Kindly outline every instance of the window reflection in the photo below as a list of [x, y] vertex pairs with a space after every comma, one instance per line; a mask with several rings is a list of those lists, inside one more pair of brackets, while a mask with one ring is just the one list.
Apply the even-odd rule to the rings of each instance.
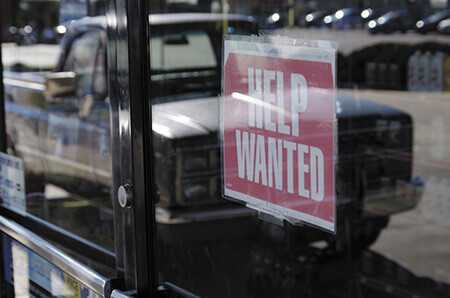
[[81, 24], [82, 20], [89, 21], [88, 14], [101, 15], [104, 11], [101, 1], [35, 1], [21, 0], [2, 4], [8, 16], [2, 44], [2, 57], [4, 74], [6, 121], [8, 140], [8, 153], [24, 161], [26, 196], [26, 215], [37, 217], [93, 244], [114, 252], [113, 227], [113, 215], [111, 197], [111, 184], [110, 108], [107, 88], [106, 49], [106, 31], [102, 24]]
[[[448, 8], [436, 3], [417, 1], [352, 2], [320, 1], [151, 1], [150, 32], [150, 78], [154, 163], [159, 201], [156, 209], [159, 278], [205, 297], [296, 297], [300, 296], [335, 297], [367, 296], [382, 297], [419, 296], [446, 297], [450, 291], [449, 228], [449, 199], [448, 122], [450, 79], [450, 51], [447, 38], [449, 27]], [[338, 127], [338, 234], [332, 235], [305, 225], [293, 226], [222, 198], [221, 159], [219, 142], [223, 39], [227, 35], [256, 35], [270, 38], [278, 35], [307, 40], [324, 40], [336, 42], [338, 46], [336, 74]], [[26, 168], [27, 211], [112, 250], [111, 164], [110, 109], [107, 95], [105, 18], [97, 16], [68, 23], [59, 18], [50, 25], [36, 25], [28, 18], [10, 26], [3, 49], [9, 153], [24, 159]]]
[[[171, 13], [228, 12], [232, 15], [208, 15], [222, 19], [215, 25], [221, 38], [238, 30], [241, 35], [253, 35], [256, 31], [243, 31], [243, 23], [234, 24], [233, 30], [227, 30], [228, 23], [239, 14], [251, 17], [260, 34], [268, 40], [273, 36], [283, 35], [298, 39], [334, 41], [338, 44], [336, 79], [338, 88], [336, 107], [338, 122], [338, 168], [336, 185], [338, 192], [338, 234], [334, 236], [307, 226], [291, 226], [222, 198], [222, 187], [220, 157], [220, 137], [220, 82], [210, 84], [214, 76], [199, 77], [200, 84], [169, 69], [160, 77], [155, 66], [164, 54], [157, 40], [151, 39], [152, 92], [153, 138], [156, 180], [160, 198], [157, 211], [160, 280], [170, 282], [204, 296], [239, 297], [295, 297], [299, 295], [348, 297], [357, 292], [362, 296], [395, 297], [401, 293], [416, 295], [431, 293], [437, 297], [445, 297], [449, 282], [450, 262], [440, 251], [449, 247], [445, 221], [430, 222], [425, 219], [438, 218], [437, 203], [442, 207], [448, 199], [442, 195], [447, 177], [445, 158], [445, 122], [448, 72], [445, 67], [449, 49], [441, 28], [445, 23], [446, 8], [412, 1], [381, 3], [364, 2], [358, 4], [318, 1], [276, 3], [263, 1], [228, 1], [212, 3], [210, 7], [202, 3], [155, 5], [153, 12], [164, 11], [173, 24], [167, 25], [164, 34], [170, 39], [171, 25], [184, 24], [176, 32], [178, 37], [190, 31], [183, 15]], [[201, 58], [203, 51], [198, 50], [194, 60], [188, 55], [177, 56], [187, 63]], [[219, 62], [222, 58], [221, 42], [213, 43]], [[422, 30], [420, 25], [440, 18], [442, 23], [437, 22]], [[195, 17], [200, 24], [205, 16], [200, 14]], [[223, 71], [219, 65], [216, 75], [221, 76]], [[209, 28], [209, 21], [198, 26]], [[429, 259], [440, 259], [439, 265]]]
[[[206, 32], [201, 31], [197, 32], [184, 32], [180, 34], [174, 34], [166, 35], [163, 37], [153, 37], [150, 41], [153, 51], [151, 57], [151, 64], [153, 69], [163, 71], [171, 71], [188, 68], [190, 69], [201, 68], [212, 68], [217, 66], [217, 63], [214, 51], [212, 47], [210, 39]], [[179, 54], [183, 52], [183, 56]]]
[[2, 292], [8, 297], [83, 297], [85, 298], [90, 297], [95, 298], [100, 296], [74, 278], [40, 256], [34, 253], [33, 251], [7, 236], [2, 235], [2, 259], [4, 283], [2, 285]]

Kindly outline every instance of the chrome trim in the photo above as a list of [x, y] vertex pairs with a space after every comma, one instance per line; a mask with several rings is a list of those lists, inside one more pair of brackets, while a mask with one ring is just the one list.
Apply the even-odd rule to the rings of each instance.
[[217, 206], [218, 207], [214, 210], [194, 211], [173, 213], [162, 207], [156, 207], [156, 222], [159, 224], [165, 224], [169, 225], [174, 224], [183, 224], [187, 223], [207, 221], [216, 220], [220, 220], [236, 218], [249, 217], [256, 216], [256, 211], [252, 209], [245, 207], [233, 208], [229, 208]]
[[388, 188], [383, 190], [383, 188], [372, 195], [368, 194], [364, 197], [364, 209], [365, 214], [370, 215], [385, 216], [404, 212], [415, 208], [419, 204], [422, 199], [425, 185], [421, 177], [415, 177], [408, 182], [404, 181], [398, 181], [395, 187], [390, 189]]
[[16, 87], [34, 90], [38, 91], [42, 91], [42, 93], [46, 89], [44, 84], [28, 81], [16, 79], [6, 78], [4, 78], [3, 81], [4, 84], [12, 87]]
[[103, 297], [104, 297], [109, 286], [109, 280], [88, 268], [64, 253], [51, 244], [35, 234], [16, 223], [0, 215], [0, 231], [4, 233], [20, 243], [24, 245], [62, 270], [76, 279], [81, 283]]
[[119, 290], [116, 289], [112, 291], [110, 298], [131, 298], [136, 296], [136, 292], [134, 291], [123, 292]]
[[[88, 175], [93, 172], [96, 175], [101, 177], [105, 179], [111, 179], [111, 173], [107, 171], [91, 167], [91, 166], [72, 160], [65, 158], [58, 157], [54, 154], [48, 154], [43, 151], [34, 149], [28, 146], [20, 145], [16, 145], [15, 149], [16, 149], [25, 155], [31, 155], [40, 159], [48, 161], [57, 163], [65, 167], [74, 169], [85, 173], [80, 173], [80, 175], [84, 175]], [[80, 177], [86, 177], [82, 176]]]

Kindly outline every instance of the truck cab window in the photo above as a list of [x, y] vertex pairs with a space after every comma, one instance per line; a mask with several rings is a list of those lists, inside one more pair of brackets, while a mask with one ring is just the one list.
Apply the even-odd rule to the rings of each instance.
[[[185, 32], [175, 33], [171, 33], [161, 36], [151, 38], [150, 43], [152, 51], [151, 60], [152, 68], [156, 71], [160, 70], [162, 71], [216, 67], [217, 63], [213, 47], [206, 31], [187, 31]], [[179, 55], [181, 51], [184, 55]]]

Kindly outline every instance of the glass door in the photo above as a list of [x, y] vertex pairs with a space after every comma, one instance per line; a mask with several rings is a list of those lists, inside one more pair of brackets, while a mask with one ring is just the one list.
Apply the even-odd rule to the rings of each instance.
[[418, 296], [447, 297], [449, 292], [449, 247], [448, 196], [445, 192], [448, 178], [446, 147], [449, 48], [447, 43], [448, 8], [439, 4], [408, 1], [150, 1], [149, 15], [144, 15], [150, 35], [140, 50], [149, 48], [149, 59], [142, 59], [148, 96], [142, 98], [150, 112], [141, 111], [147, 118], [144, 154], [152, 171], [146, 183], [154, 188], [148, 199], [154, 207], [153, 218], [146, 223], [153, 242], [155, 265], [154, 280], [169, 293], [207, 297], [384, 297]]
[[1, 292], [1, 297], [109, 297], [113, 289], [116, 295], [131, 290], [144, 289], [149, 282], [138, 284], [141, 271], [137, 267], [148, 268], [141, 254], [136, 254], [136, 244], [146, 237], [145, 225], [137, 226], [135, 207], [138, 203], [133, 186], [134, 165], [133, 154], [130, 103], [130, 74], [127, 17], [138, 3], [123, 1], [96, 1], [90, 0], [36, 1], [2, 1], [1, 48], [2, 73], [0, 120], [0, 182]]

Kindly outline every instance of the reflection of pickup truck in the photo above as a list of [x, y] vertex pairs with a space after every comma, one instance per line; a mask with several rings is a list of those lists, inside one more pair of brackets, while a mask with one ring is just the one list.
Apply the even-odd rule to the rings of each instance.
[[[160, 197], [157, 220], [162, 223], [174, 223], [231, 216], [245, 210], [221, 199], [219, 147], [218, 143], [220, 78], [223, 16], [207, 14], [150, 15], [152, 60], [151, 80], [155, 167]], [[10, 150], [25, 160], [28, 177], [26, 182], [28, 192], [41, 192], [46, 182], [54, 184], [70, 192], [108, 197], [111, 184], [110, 112], [106, 84], [106, 26], [103, 18], [97, 17], [74, 22], [61, 43], [62, 53], [55, 71], [51, 73], [5, 73], [6, 102], [8, 135], [11, 142]], [[412, 208], [418, 203], [418, 191], [412, 182], [413, 123], [409, 115], [389, 107], [347, 97], [339, 97], [337, 104], [339, 140], [339, 153], [337, 186], [339, 207], [352, 206], [356, 210], [358, 226], [357, 231], [360, 245], [367, 245], [374, 241], [387, 222], [389, 215]], [[254, 34], [256, 28], [251, 18], [229, 15], [227, 33]]]

